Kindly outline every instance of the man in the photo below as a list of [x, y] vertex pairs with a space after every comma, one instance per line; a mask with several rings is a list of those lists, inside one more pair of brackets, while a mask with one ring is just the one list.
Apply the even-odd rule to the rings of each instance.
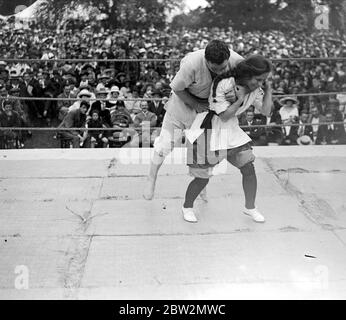
[[[76, 109], [69, 111], [58, 128], [85, 128], [86, 120], [86, 114], [89, 108], [89, 103], [85, 101], [82, 101], [78, 109]], [[58, 132], [62, 139], [71, 140], [74, 148], [78, 148], [82, 146], [87, 137], [87, 132], [82, 130], [78, 131], [70, 130], [72, 131], [64, 131], [66, 130]]]
[[[13, 102], [9, 100], [5, 100], [3, 103], [3, 112], [0, 113], [0, 127], [21, 127], [21, 122], [20, 117], [17, 112], [13, 111]], [[0, 131], [0, 149], [7, 148], [15, 148], [17, 145], [17, 143], [21, 136], [19, 131], [9, 129]]]
[[[165, 114], [164, 103], [161, 101], [150, 101], [148, 110], [153, 113], [157, 116], [157, 120], [156, 125], [157, 127], [161, 127], [162, 126], [162, 122]], [[152, 96], [156, 99], [157, 98], [162, 98], [162, 94], [161, 90], [157, 89], [154, 89]]]
[[325, 120], [325, 116], [321, 115], [320, 114], [319, 109], [317, 105], [316, 105], [311, 108], [311, 114], [308, 121], [312, 126], [313, 130], [313, 135], [314, 141], [316, 144], [317, 135], [319, 127], [319, 123], [324, 123], [326, 119]]
[[[64, 117], [65, 117], [69, 110], [69, 107], [75, 102], [72, 100], [60, 100], [57, 103], [58, 120], [62, 121]], [[62, 99], [71, 98], [71, 86], [69, 82], [66, 82], [64, 85], [63, 92], [57, 96], [59, 97], [57, 98], [64, 98]]]
[[251, 138], [255, 146], [260, 146], [267, 145], [265, 128], [263, 127], [252, 127], [250, 126], [256, 125], [265, 125], [265, 119], [263, 122], [261, 119], [257, 119], [255, 118], [255, 114], [253, 108], [249, 108], [245, 113], [245, 118], [241, 118], [239, 122], [240, 126], [248, 126], [250, 127], [246, 127], [242, 128], [245, 133]]
[[96, 92], [96, 101], [91, 105], [91, 109], [89, 114], [91, 115], [93, 110], [97, 110], [99, 114], [99, 116], [102, 121], [107, 127], [111, 127], [112, 126], [110, 110], [106, 107], [106, 103], [105, 99], [107, 99], [108, 93], [108, 91], [106, 87], [100, 87]]
[[333, 124], [333, 121], [335, 121], [334, 115], [332, 111], [327, 111], [325, 117], [325, 122], [329, 124], [325, 125], [320, 125], [317, 132], [316, 145], [325, 144], [344, 144], [346, 139], [346, 135], [344, 125], [340, 124]]
[[313, 129], [311, 125], [308, 122], [309, 115], [307, 110], [302, 110], [299, 119], [299, 126], [295, 126], [291, 128], [292, 136], [293, 137], [294, 135], [295, 139], [294, 139], [297, 143], [297, 139], [301, 138], [302, 136], [306, 136], [310, 137], [311, 141], [313, 140]]
[[[143, 195], [145, 199], [150, 200], [153, 198], [157, 176], [159, 170], [165, 158], [172, 150], [179, 140], [181, 141], [182, 131], [190, 127], [196, 116], [197, 112], [202, 112], [208, 110], [208, 99], [213, 79], [218, 75], [223, 73], [235, 67], [236, 63], [242, 59], [242, 57], [228, 48], [227, 44], [219, 40], [211, 40], [205, 49], [194, 51], [182, 59], [179, 70], [172, 81], [170, 86], [173, 91], [171, 96], [165, 106], [166, 112], [163, 121], [160, 136], [155, 140], [154, 147], [154, 154], [151, 162], [147, 185]], [[235, 98], [232, 93], [228, 97], [230, 100]]]

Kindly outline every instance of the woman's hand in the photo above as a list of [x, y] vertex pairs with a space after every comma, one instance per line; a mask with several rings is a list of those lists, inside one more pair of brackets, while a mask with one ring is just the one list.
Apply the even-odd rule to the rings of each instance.
[[237, 99], [237, 98], [236, 94], [234, 90], [232, 90], [230, 91], [225, 93], [225, 95], [226, 101], [230, 102], [232, 105]]
[[247, 93], [245, 88], [240, 86], [236, 86], [235, 91], [236, 96], [238, 99], [238, 100], [242, 101], [244, 100]]

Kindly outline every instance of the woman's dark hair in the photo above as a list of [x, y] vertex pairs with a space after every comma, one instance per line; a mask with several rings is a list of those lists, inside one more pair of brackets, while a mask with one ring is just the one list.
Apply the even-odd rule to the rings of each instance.
[[218, 40], [211, 40], [208, 44], [205, 49], [205, 59], [210, 62], [216, 64], [220, 65], [221, 64], [226, 60], [228, 60], [230, 56], [230, 51], [226, 43], [222, 41]]
[[212, 91], [213, 89], [213, 94], [214, 102], [216, 102], [215, 98], [216, 94], [216, 89], [220, 81], [226, 78], [234, 77], [237, 81], [241, 81], [246, 79], [250, 79], [254, 76], [258, 76], [271, 71], [272, 69], [272, 65], [270, 61], [264, 57], [260, 55], [252, 55], [247, 58], [239, 62], [234, 69], [230, 70], [229, 71], [217, 76], [214, 81]]
[[80, 108], [84, 106], [88, 109], [90, 105], [87, 101], [81, 101], [80, 106]]

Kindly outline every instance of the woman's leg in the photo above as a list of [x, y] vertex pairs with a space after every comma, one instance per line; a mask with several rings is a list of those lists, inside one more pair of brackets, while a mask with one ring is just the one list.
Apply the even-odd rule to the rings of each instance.
[[202, 190], [205, 188], [209, 181], [209, 179], [201, 178], [195, 178], [189, 185], [186, 192], [185, 197], [185, 201], [183, 207], [186, 208], [193, 208], [193, 205], [195, 200]]
[[242, 176], [242, 183], [245, 196], [245, 205], [246, 209], [254, 209], [255, 207], [255, 202], [257, 190], [257, 179], [254, 167], [253, 162], [251, 162], [246, 164], [242, 167], [240, 169]]
[[209, 181], [209, 178], [200, 178], [196, 177], [189, 185], [187, 189], [185, 197], [185, 201], [182, 209], [183, 217], [185, 221], [194, 223], [198, 221], [193, 210], [193, 205], [195, 200], [202, 190], [206, 186]]

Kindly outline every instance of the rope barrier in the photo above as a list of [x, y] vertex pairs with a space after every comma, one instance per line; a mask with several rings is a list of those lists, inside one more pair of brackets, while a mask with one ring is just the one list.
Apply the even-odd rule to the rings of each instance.
[[[73, 58], [69, 59], [41, 59], [19, 58], [0, 58], [0, 61], [11, 62], [179, 62], [183, 58], [168, 58], [164, 59], [164, 58], [160, 59], [160, 58], [156, 59], [152, 58], [132, 58], [110, 59], [77, 59]], [[346, 57], [303, 57], [305, 58], [299, 57], [289, 57], [285, 58], [277, 58], [269, 59], [273, 62], [296, 61], [325, 61], [329, 60], [334, 61], [342, 61], [346, 60]]]
[[[42, 97], [23, 97], [10, 96], [6, 97], [0, 97], [0, 101], [3, 100], [13, 100], [36, 101], [97, 101], [95, 100], [104, 101], [115, 101], [113, 100], [120, 101], [162, 101], [166, 99], [162, 98], [122, 98], [124, 97], [118, 98], [107, 98], [103, 99], [95, 98], [64, 98]], [[290, 97], [294, 96], [295, 97], [318, 96], [329, 96], [333, 95], [340, 94], [346, 95], [346, 92], [323, 92], [321, 93], [312, 93], [290, 94], [272, 94], [273, 98], [276, 97]]]
[[[10, 130], [21, 131], [87, 131], [121, 131], [130, 129], [138, 131], [142, 131], [142, 128], [126, 127], [128, 128], [84, 128], [86, 127], [78, 128], [68, 128], [50, 127], [44, 128], [46, 127], [0, 127], [0, 131]], [[282, 127], [280, 128], [287, 127], [313, 126], [332, 125], [346, 125], [346, 123], [341, 121], [335, 121], [331, 122], [311, 123], [299, 124], [301, 123], [282, 124], [272, 124], [250, 125], [240, 125], [241, 128], [269, 128]], [[149, 130], [154, 130], [161, 129], [161, 127], [147, 127], [151, 129]]]

